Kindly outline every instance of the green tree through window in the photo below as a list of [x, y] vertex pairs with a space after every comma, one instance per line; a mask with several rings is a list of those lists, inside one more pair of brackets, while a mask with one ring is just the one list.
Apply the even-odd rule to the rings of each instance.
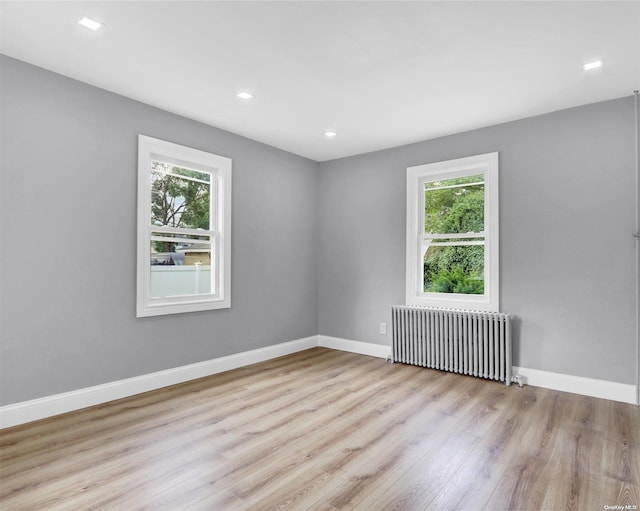
[[[467, 294], [484, 294], [484, 199], [484, 184], [482, 174], [425, 183], [425, 239], [423, 268], [424, 292]], [[469, 237], [460, 237], [466, 233]], [[436, 236], [430, 239], [430, 235]]]
[[[151, 225], [210, 230], [210, 174], [171, 165], [153, 160], [152, 165], [151, 192]], [[176, 243], [167, 241], [154, 241], [154, 249], [158, 252], [175, 252]]]

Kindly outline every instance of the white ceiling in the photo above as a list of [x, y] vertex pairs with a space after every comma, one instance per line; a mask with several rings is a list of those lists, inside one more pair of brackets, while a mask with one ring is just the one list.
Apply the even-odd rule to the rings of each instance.
[[[640, 2], [215, 2], [211, 1], [131, 2], [20, 2], [0, 2], [1, 53], [123, 95], [319, 161], [391, 147], [597, 101], [631, 95], [640, 85]], [[83, 15], [104, 22], [104, 28], [94, 33], [76, 24]], [[603, 58], [604, 68], [588, 73], [581, 68], [584, 62]], [[242, 89], [254, 93], [254, 99], [245, 103], [235, 97]], [[323, 133], [332, 129], [339, 135], [330, 141]]]

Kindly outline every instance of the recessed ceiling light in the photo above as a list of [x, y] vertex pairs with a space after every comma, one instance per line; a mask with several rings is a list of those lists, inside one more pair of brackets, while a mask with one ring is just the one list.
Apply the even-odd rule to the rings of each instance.
[[254, 97], [253, 96], [253, 95], [247, 92], [241, 92], [237, 94], [237, 97], [244, 100], [248, 100]]
[[103, 26], [102, 23], [98, 22], [87, 17], [83, 17], [82, 19], [78, 21], [79, 24], [85, 27], [94, 31], [96, 31]]
[[583, 67], [585, 71], [601, 68], [603, 64], [602, 60], [596, 60], [591, 62], [583, 64]]
[[337, 135], [337, 133], [332, 131], [326, 131], [325, 133], [325, 137], [330, 139], [336, 137]]

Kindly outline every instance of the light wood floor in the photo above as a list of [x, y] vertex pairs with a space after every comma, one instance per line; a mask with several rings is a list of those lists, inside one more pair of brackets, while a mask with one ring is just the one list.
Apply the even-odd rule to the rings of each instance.
[[385, 362], [380, 359], [320, 348], [314, 349], [188, 383], [1, 431], [1, 510], [199, 510], [214, 511], [291, 509], [332, 511], [341, 510], [604, 510], [606, 506], [640, 506], [640, 412], [635, 406], [531, 387], [519, 388], [453, 374]]

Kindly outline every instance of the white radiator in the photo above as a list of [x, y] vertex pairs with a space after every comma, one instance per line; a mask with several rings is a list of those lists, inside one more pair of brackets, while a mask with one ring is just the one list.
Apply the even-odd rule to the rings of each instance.
[[511, 341], [511, 323], [509, 315], [502, 313], [479, 312], [449, 309], [441, 309], [410, 306], [392, 306], [393, 339], [392, 344], [392, 361], [415, 365], [500, 381], [510, 385], [512, 380]]

